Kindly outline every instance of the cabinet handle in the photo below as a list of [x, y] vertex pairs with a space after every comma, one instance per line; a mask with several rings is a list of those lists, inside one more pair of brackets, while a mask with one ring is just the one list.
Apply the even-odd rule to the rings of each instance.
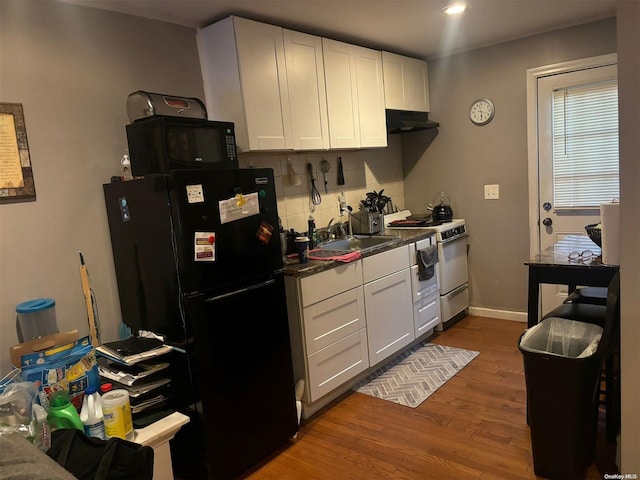
[[464, 285], [458, 287], [445, 296], [447, 297], [445, 298], [450, 298], [468, 289], [468, 284], [464, 284]]
[[422, 308], [417, 311], [420, 313], [421, 313], [427, 309], [431, 307], [435, 304], [435, 301], [432, 302]]

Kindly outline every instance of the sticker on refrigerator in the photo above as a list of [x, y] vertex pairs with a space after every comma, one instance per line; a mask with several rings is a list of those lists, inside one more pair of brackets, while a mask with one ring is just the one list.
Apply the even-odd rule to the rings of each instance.
[[186, 189], [187, 199], [188, 203], [192, 204], [193, 203], [203, 203], [204, 199], [203, 188], [201, 184], [196, 185], [186, 185]]
[[194, 237], [194, 261], [199, 262], [215, 262], [215, 244], [216, 240], [214, 232], [195, 232]]
[[274, 227], [265, 221], [263, 220], [258, 228], [256, 235], [262, 244], [267, 245], [271, 238]]
[[220, 223], [222, 224], [242, 219], [243, 218], [259, 214], [259, 202], [257, 193], [252, 193], [244, 195], [239, 193], [233, 197], [226, 200], [219, 201]]

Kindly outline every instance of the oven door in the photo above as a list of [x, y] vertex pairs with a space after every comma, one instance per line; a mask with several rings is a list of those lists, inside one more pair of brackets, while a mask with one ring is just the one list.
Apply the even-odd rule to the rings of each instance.
[[467, 242], [466, 235], [462, 235], [442, 242], [438, 241], [438, 266], [440, 291], [441, 295], [445, 295], [460, 286], [468, 282], [467, 247]]

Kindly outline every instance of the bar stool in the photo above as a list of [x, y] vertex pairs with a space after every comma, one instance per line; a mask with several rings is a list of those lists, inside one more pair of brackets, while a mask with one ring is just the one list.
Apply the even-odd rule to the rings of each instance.
[[605, 329], [601, 342], [606, 342], [604, 349], [604, 361], [603, 376], [605, 387], [599, 391], [605, 398], [607, 439], [611, 442], [615, 440], [620, 423], [620, 361], [619, 356], [620, 334], [620, 308], [619, 301], [620, 283], [619, 272], [617, 272], [612, 279], [607, 289], [606, 304], [602, 305], [591, 303], [564, 303], [546, 314], [543, 318], [557, 317], [599, 325]]
[[605, 306], [607, 301], [607, 287], [578, 287], [570, 294], [567, 297], [563, 303], [581, 303], [599, 305]]

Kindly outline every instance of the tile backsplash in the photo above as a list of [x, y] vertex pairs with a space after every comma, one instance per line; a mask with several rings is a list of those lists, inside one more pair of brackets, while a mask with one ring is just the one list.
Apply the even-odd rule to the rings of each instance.
[[[393, 205], [404, 208], [404, 188], [400, 138], [396, 135], [390, 135], [388, 139], [388, 147], [379, 149], [312, 152], [243, 153], [239, 155], [239, 164], [241, 168], [272, 168], [274, 172], [278, 207], [278, 211], [285, 229], [294, 229], [298, 232], [306, 232], [309, 215], [313, 215], [317, 228], [325, 228], [331, 219], [340, 220], [338, 198], [340, 192], [344, 192], [347, 204], [352, 206], [354, 211], [358, 211], [360, 201], [364, 199], [367, 192], [384, 190], [384, 195], [390, 197]], [[311, 182], [307, 167], [308, 162], [312, 164], [316, 187], [320, 195], [320, 203], [314, 206], [311, 200]], [[337, 185], [338, 166], [338, 157], [342, 158], [345, 184], [341, 186]], [[320, 168], [321, 159], [326, 159], [331, 167], [326, 174], [327, 192], [325, 192], [324, 175]], [[348, 218], [346, 213], [342, 219], [346, 222]]]

